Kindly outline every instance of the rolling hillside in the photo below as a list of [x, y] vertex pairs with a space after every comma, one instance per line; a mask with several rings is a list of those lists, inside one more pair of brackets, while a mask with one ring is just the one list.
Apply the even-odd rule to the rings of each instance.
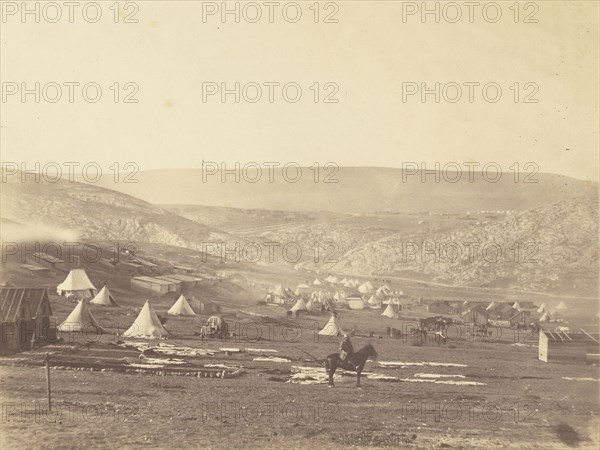
[[[266, 272], [282, 265], [309, 270], [330, 271], [343, 274], [404, 276], [461, 286], [482, 286], [546, 292], [594, 292], [598, 285], [598, 203], [596, 194], [572, 196], [589, 190], [595, 185], [552, 175], [534, 189], [505, 187], [505, 196], [497, 185], [476, 189], [469, 185], [456, 186], [419, 184], [411, 187], [411, 204], [422, 212], [336, 213], [319, 211], [319, 207], [354, 192], [361, 193], [359, 202], [338, 202], [333, 209], [365, 208], [370, 197], [373, 209], [385, 209], [383, 205], [400, 195], [393, 189], [384, 192], [381, 180], [376, 182], [382, 189], [371, 192], [366, 188], [339, 189], [326, 198], [318, 197], [314, 183], [301, 196], [287, 195], [271, 187], [267, 198], [256, 198], [253, 202], [267, 204], [270, 198], [287, 198], [289, 206], [313, 206], [312, 211], [267, 210], [178, 204], [161, 207], [122, 193], [90, 184], [66, 182], [50, 183], [20, 182], [13, 176], [2, 187], [2, 236], [4, 241], [69, 241], [84, 240], [145, 242], [206, 251], [219, 257], [223, 249], [211, 243], [221, 242], [229, 249], [251, 243], [263, 250], [259, 258], [251, 251], [247, 260], [238, 252], [241, 262], [259, 263]], [[169, 197], [176, 195], [192, 179], [182, 176], [191, 171], [183, 171], [180, 184], [175, 182], [155, 191]], [[441, 246], [449, 242], [460, 250], [460, 255], [442, 253]], [[287, 243], [301, 249], [299, 258], [293, 248], [286, 259], [281, 250]], [[241, 185], [225, 184], [218, 189], [244, 193]], [[435, 213], [444, 204], [454, 210], [466, 209], [470, 212]], [[279, 244], [272, 258], [266, 248], [269, 242]], [[231, 203], [250, 201], [245, 192], [240, 199], [231, 196]], [[403, 193], [394, 211], [408, 204]], [[477, 243], [474, 256], [469, 254], [469, 243]], [[431, 192], [448, 190], [441, 199]], [[356, 176], [364, 180], [364, 170], [357, 169]], [[427, 251], [425, 242], [433, 242], [434, 250]], [[391, 176], [388, 170], [383, 170], [381, 179]], [[554, 201], [534, 207], [548, 198]], [[142, 183], [130, 185], [141, 189]], [[197, 190], [187, 196], [198, 196]]]
[[65, 241], [82, 239], [86, 240], [150, 242], [194, 248], [199, 242], [209, 240], [220, 240], [225, 234], [214, 229], [184, 218], [131, 196], [90, 184], [62, 181], [57, 183], [33, 182], [21, 183], [17, 177], [8, 177], [8, 182], [2, 185], [1, 205], [2, 229], [3, 240], [8, 241], [45, 240], [58, 240]]
[[316, 263], [309, 258], [302, 262], [302, 267], [355, 275], [411, 275], [459, 286], [479, 286], [521, 289], [534, 291], [583, 292], [598, 292], [598, 204], [596, 196], [586, 196], [511, 214], [476, 221], [466, 217], [461, 226], [445, 229], [426, 217], [419, 221], [420, 226], [405, 230], [365, 229], [356, 228], [349, 224], [325, 224], [281, 230], [265, 234], [262, 238], [280, 241], [297, 240], [306, 250], [316, 242], [332, 244], [337, 249], [332, 262], [320, 261]]

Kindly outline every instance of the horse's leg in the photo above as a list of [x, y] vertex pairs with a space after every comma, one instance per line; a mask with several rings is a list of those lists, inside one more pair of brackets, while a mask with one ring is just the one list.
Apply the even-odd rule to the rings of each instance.
[[329, 387], [333, 387], [334, 385], [333, 376], [336, 370], [336, 364], [332, 361], [328, 359], [326, 361], [326, 369], [328, 373], [328, 383]]
[[356, 387], [360, 387], [360, 381], [361, 373], [363, 368], [361, 367], [359, 367], [357, 371], [357, 380]]

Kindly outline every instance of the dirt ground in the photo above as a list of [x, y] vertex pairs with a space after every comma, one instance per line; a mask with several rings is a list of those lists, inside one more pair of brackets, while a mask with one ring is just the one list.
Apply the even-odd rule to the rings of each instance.
[[[367, 362], [365, 372], [378, 375], [363, 376], [361, 388], [355, 388], [355, 376], [339, 376], [333, 389], [322, 383], [307, 384], [290, 382], [296, 367], [321, 367], [313, 358], [322, 359], [337, 348], [339, 338], [325, 338], [315, 335], [314, 318], [291, 322], [285, 327], [277, 321], [258, 321], [239, 320], [244, 333], [225, 341], [203, 341], [192, 335], [160, 342], [214, 351], [213, 355], [193, 356], [151, 355], [156, 359], [178, 358], [186, 361], [179, 376], [168, 370], [149, 370], [144, 373], [112, 369], [130, 367], [142, 352], [115, 346], [115, 336], [104, 336], [87, 350], [79, 333], [71, 341], [0, 359], [0, 389], [2, 396], [1, 447], [6, 448], [146, 447], [155, 448], [243, 448], [369, 447], [468, 448], [473, 447], [598, 448], [598, 366], [550, 364], [538, 360], [536, 342], [531, 339], [518, 342], [457, 339], [441, 345], [430, 339], [420, 344], [410, 339], [354, 337], [354, 344], [357, 349], [370, 342], [379, 352], [377, 360]], [[230, 378], [193, 377], [193, 369], [213, 363], [243, 369], [243, 374]], [[43, 361], [45, 351], [51, 353], [52, 412], [47, 412], [46, 383]], [[353, 318], [370, 317], [358, 323], [378, 324], [382, 320], [361, 311]], [[254, 361], [259, 356], [289, 358], [283, 362]], [[199, 319], [179, 318], [180, 330]], [[400, 367], [388, 366], [381, 362], [404, 362]], [[318, 316], [317, 323], [324, 324], [329, 316]], [[226, 353], [219, 348], [242, 349]], [[345, 322], [353, 323], [349, 312]], [[256, 339], [260, 327], [262, 339]]]

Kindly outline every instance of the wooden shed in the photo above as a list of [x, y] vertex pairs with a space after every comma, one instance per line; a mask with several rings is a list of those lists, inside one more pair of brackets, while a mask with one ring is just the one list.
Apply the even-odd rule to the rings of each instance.
[[484, 307], [478, 304], [473, 306], [460, 317], [464, 323], [479, 325], [484, 325], [488, 323], [489, 314]]
[[58, 258], [43, 252], [38, 252], [33, 254], [33, 260], [38, 263], [41, 263], [45, 265], [49, 266], [54, 269], [59, 268], [64, 268], [65, 262]]
[[545, 362], [581, 364], [586, 364], [588, 354], [599, 354], [599, 349], [598, 336], [595, 337], [585, 332], [571, 332], [543, 330], [539, 332], [539, 359]]
[[56, 338], [55, 328], [50, 326], [50, 318], [52, 314], [47, 289], [43, 288], [26, 288], [0, 287], [0, 349], [11, 351], [22, 351], [31, 349], [34, 342], [40, 342]]
[[519, 324], [524, 325], [525, 325], [531, 322], [531, 315], [529, 310], [523, 310], [517, 312], [512, 316], [508, 319], [510, 326], [513, 327]]
[[187, 275], [181, 274], [169, 274], [168, 278], [180, 281], [185, 288], [191, 288], [196, 286], [201, 280], [199, 278]]
[[169, 281], [147, 276], [140, 276], [138, 277], [133, 277], [130, 282], [131, 288], [138, 291], [154, 293], [160, 295], [165, 294], [174, 290], [172, 287], [174, 283]]
[[427, 312], [438, 314], [445, 314], [450, 315], [458, 313], [458, 308], [454, 307], [447, 301], [435, 301], [427, 306]]
[[221, 311], [221, 306], [218, 304], [211, 301], [193, 299], [189, 301], [189, 303], [195, 312], [199, 314], [208, 314], [208, 315], [220, 313]]
[[182, 281], [179, 280], [170, 276], [171, 275], [162, 275], [164, 276], [159, 276], [153, 277], [160, 280], [168, 281], [169, 285], [169, 292], [180, 292], [183, 285]]

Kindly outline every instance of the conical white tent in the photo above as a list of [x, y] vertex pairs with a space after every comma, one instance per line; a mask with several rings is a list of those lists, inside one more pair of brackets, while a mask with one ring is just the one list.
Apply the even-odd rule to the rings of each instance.
[[388, 296], [392, 294], [390, 290], [385, 288], [387, 287], [386, 286], [382, 286], [376, 290], [375, 295], [376, 295], [381, 298]]
[[318, 278], [313, 281], [313, 285], [321, 285], [323, 284]]
[[83, 332], [81, 331], [90, 332], [95, 330], [101, 332], [105, 331], [99, 324], [93, 316], [87, 304], [84, 300], [79, 300], [78, 304], [65, 320], [58, 326], [58, 330], [64, 332]]
[[167, 313], [171, 315], [196, 315], [186, 299], [183, 294], [182, 294], [176, 302], [172, 306]]
[[347, 278], [343, 278], [340, 282], [342, 284], [344, 284], [348, 282], [348, 279]]
[[127, 337], [150, 338], [159, 338], [168, 336], [170, 333], [164, 328], [155, 312], [151, 306], [148, 300], [147, 300], [135, 321], [128, 330], [123, 333], [123, 336]]
[[341, 291], [337, 291], [333, 296], [334, 301], [340, 303], [345, 303], [346, 301], [346, 297], [345, 293]]
[[344, 283], [343, 286], [347, 288], [351, 288], [354, 287], [354, 283], [353, 285], [352, 281], [348, 281]]
[[303, 298], [300, 298], [296, 303], [290, 310], [292, 312], [302, 311], [306, 311], [307, 310], [306, 303]]
[[372, 284], [368, 281], [364, 283], [370, 290], [373, 290], [374, 288]]
[[556, 307], [555, 309], [558, 310], [566, 310], [567, 308], [566, 303], [565, 305], [564, 301], [561, 301]]
[[372, 293], [370, 292], [372, 292], [372, 288], [371, 288], [365, 283], [364, 283], [358, 287], [358, 291], [362, 294]]
[[337, 322], [336, 316], [332, 315], [330, 319], [320, 332], [317, 334], [324, 336], [338, 336], [344, 334]]
[[384, 311], [381, 315], [385, 316], [389, 318], [393, 318], [397, 316], [398, 314], [393, 307], [392, 304], [388, 304], [388, 305]]
[[547, 322], [551, 320], [550, 314], [547, 310], [541, 317], [539, 320], [539, 322]]
[[545, 303], [541, 303], [543, 304], [537, 309], [537, 313], [539, 313], [541, 314], [547, 311], [547, 307], [546, 307]]
[[62, 283], [57, 286], [57, 293], [60, 295], [71, 295], [85, 299], [94, 297], [97, 291], [96, 289], [89, 279], [84, 269], [72, 269]]
[[368, 301], [368, 304], [371, 305], [377, 305], [381, 304], [381, 301], [380, 301], [373, 295], [372, 294]]
[[114, 298], [106, 285], [98, 292], [98, 293], [90, 302], [90, 304], [118, 307], [119, 306], [116, 302]]
[[280, 296], [278, 297], [284, 296], [284, 293], [282, 285], [277, 285], [272, 289], [269, 292], [275, 296]]
[[518, 311], [522, 311], [522, 309], [518, 301], [516, 302], [511, 306]]

